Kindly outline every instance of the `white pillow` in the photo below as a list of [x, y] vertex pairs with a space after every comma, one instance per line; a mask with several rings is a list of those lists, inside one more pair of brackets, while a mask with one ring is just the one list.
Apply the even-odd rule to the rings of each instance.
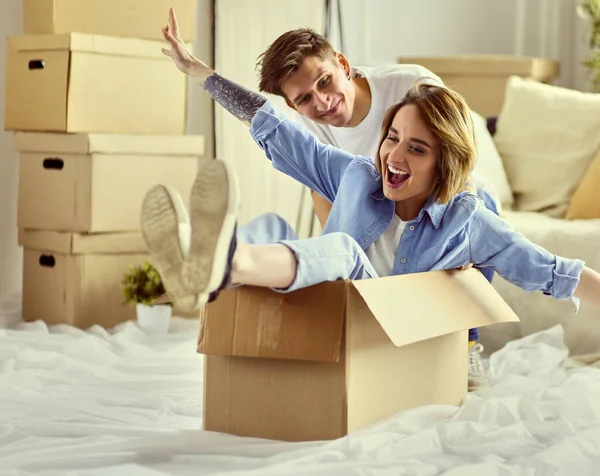
[[600, 147], [600, 94], [582, 92], [536, 82], [513, 76], [507, 83], [503, 107], [499, 117], [494, 138], [498, 151], [502, 157], [510, 185], [514, 195], [516, 209], [524, 211], [543, 212], [558, 219], [564, 217], [572, 195]]
[[501, 157], [498, 152], [493, 138], [487, 128], [487, 122], [485, 118], [476, 112], [471, 111], [475, 127], [475, 134], [477, 142], [478, 156], [477, 162], [473, 170], [473, 177], [477, 185], [487, 191], [490, 192], [495, 201], [499, 201], [503, 208], [510, 209], [513, 203], [513, 196]]

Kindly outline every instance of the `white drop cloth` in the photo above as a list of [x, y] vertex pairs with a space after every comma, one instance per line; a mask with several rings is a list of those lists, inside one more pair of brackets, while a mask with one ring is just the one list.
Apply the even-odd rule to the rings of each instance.
[[197, 321], [176, 319], [170, 335], [147, 336], [131, 321], [109, 332], [97, 327], [85, 332], [66, 326], [47, 327], [42, 323], [21, 323], [17, 301], [3, 300], [0, 307], [0, 475], [112, 476], [197, 475], [357, 475], [364, 476], [435, 475], [458, 476], [557, 475], [580, 476], [600, 474], [600, 370], [592, 367], [564, 368], [561, 364], [567, 355], [561, 326], [513, 342], [491, 356], [489, 369], [496, 382], [491, 390], [468, 396], [462, 408], [434, 406], [410, 410], [339, 441], [293, 444], [247, 439], [201, 432], [202, 404], [202, 357], [196, 353]]

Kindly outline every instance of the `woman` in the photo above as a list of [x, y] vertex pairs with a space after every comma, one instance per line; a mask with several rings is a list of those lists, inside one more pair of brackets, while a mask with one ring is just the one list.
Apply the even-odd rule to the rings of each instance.
[[577, 260], [556, 256], [529, 241], [484, 206], [478, 197], [462, 190], [475, 161], [473, 127], [468, 107], [461, 96], [447, 88], [422, 84], [411, 89], [403, 101], [389, 110], [384, 122], [376, 160], [360, 157], [320, 143], [314, 136], [287, 118], [263, 97], [223, 78], [183, 49], [171, 16], [170, 26], [162, 31], [172, 48], [163, 50], [182, 71], [198, 79], [214, 99], [239, 119], [250, 125], [251, 135], [275, 167], [316, 191], [334, 204], [322, 236], [299, 241], [290, 226], [276, 215], [265, 215], [236, 231], [235, 213], [238, 202], [232, 176], [223, 162], [211, 161], [200, 170], [192, 191], [190, 206], [192, 234], [189, 250], [182, 250], [178, 230], [179, 223], [186, 220], [186, 213], [177, 194], [162, 185], [151, 189], [143, 202], [142, 230], [150, 252], [176, 305], [191, 308], [216, 298], [220, 290], [231, 283], [263, 286], [287, 292], [321, 282], [339, 279], [355, 279], [457, 268], [469, 263], [493, 269], [510, 282], [528, 291], [539, 290], [557, 299], [580, 298], [600, 305], [600, 275]]

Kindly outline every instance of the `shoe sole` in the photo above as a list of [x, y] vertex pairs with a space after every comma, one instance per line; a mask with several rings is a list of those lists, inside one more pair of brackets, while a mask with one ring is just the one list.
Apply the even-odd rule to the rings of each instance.
[[204, 304], [208, 299], [209, 294], [219, 288], [223, 279], [227, 264], [229, 249], [235, 228], [237, 211], [239, 206], [238, 192], [235, 177], [229, 170], [225, 162], [215, 159], [204, 163], [198, 171], [190, 196], [191, 241], [189, 253], [183, 271], [184, 280], [189, 287], [200, 295], [200, 303]]
[[194, 308], [197, 304], [198, 296], [189, 292], [182, 278], [182, 272], [184, 261], [179, 232], [180, 217], [185, 217], [187, 213], [179, 193], [163, 185], [157, 185], [148, 191], [142, 203], [141, 222], [141, 232], [152, 261], [160, 275], [164, 286], [176, 307], [182, 309]]

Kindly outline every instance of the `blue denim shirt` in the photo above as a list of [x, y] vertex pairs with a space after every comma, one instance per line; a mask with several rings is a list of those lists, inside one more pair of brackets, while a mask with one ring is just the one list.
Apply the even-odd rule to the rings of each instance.
[[[514, 230], [502, 219], [486, 208], [481, 199], [469, 192], [461, 192], [445, 205], [430, 200], [416, 218], [407, 223], [399, 244], [392, 273], [396, 275], [456, 268], [469, 263], [485, 268], [491, 268], [511, 283], [527, 291], [540, 291], [557, 299], [568, 299], [575, 292], [584, 263], [580, 260], [557, 256], [536, 245]], [[384, 197], [381, 176], [377, 171], [372, 158], [356, 156], [332, 146], [320, 143], [316, 137], [280, 112], [273, 103], [267, 101], [253, 118], [250, 131], [253, 138], [272, 162], [274, 168], [290, 176], [328, 199], [333, 205], [323, 233], [343, 232], [353, 237], [364, 251], [390, 226], [396, 203]]]

